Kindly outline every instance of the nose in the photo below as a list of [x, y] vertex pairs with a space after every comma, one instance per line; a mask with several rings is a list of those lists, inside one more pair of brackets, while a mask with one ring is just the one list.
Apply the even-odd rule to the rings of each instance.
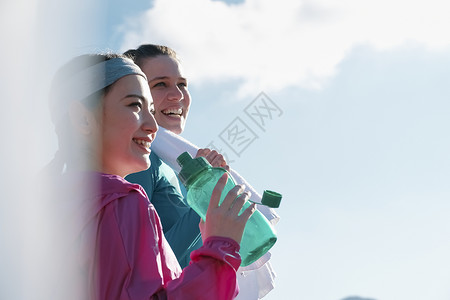
[[176, 85], [174, 85], [168, 92], [167, 99], [173, 101], [181, 101], [184, 97], [184, 95], [180, 88]]
[[144, 115], [143, 118], [143, 122], [142, 126], [143, 130], [150, 134], [155, 135], [159, 127], [158, 126], [153, 114], [150, 110], [147, 110]]

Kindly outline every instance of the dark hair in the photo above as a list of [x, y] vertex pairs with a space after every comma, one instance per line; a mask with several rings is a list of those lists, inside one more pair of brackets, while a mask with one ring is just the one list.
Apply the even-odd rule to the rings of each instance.
[[142, 44], [136, 49], [130, 49], [123, 53], [125, 56], [133, 60], [138, 66], [142, 68], [143, 62], [144, 59], [153, 58], [157, 56], [163, 55], [171, 57], [179, 62], [179, 58], [177, 56], [176, 52], [172, 49], [166, 46], [161, 45], [149, 44]]

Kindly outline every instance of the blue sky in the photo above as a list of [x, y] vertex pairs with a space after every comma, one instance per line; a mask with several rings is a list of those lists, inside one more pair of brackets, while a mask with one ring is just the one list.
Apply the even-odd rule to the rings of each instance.
[[[20, 101], [7, 102], [2, 127], [14, 126], [18, 130], [6, 131], [1, 137], [10, 141], [2, 150], [3, 158], [14, 150], [16, 154], [7, 166], [11, 198], [23, 172], [18, 166], [28, 165], [37, 169], [51, 158], [56, 146], [44, 101], [48, 80], [57, 66], [76, 54], [93, 51], [123, 51], [143, 43], [161, 43], [174, 47], [181, 57], [189, 77], [193, 103], [184, 137], [201, 146], [206, 146], [212, 142], [222, 148], [235, 168], [258, 190], [273, 189], [282, 193], [284, 198], [278, 212], [282, 218], [276, 227], [280, 239], [272, 250], [277, 287], [265, 299], [339, 300], [352, 295], [382, 300], [450, 299], [450, 224], [448, 217], [450, 210], [450, 84], [450, 49], [448, 9], [444, 1], [339, 1], [286, 1], [282, 4], [269, 1], [233, 1], [232, 5], [220, 1], [198, 0], [135, 1], [133, 7], [118, 1], [104, 1], [93, 7], [88, 0], [67, 6], [48, 0], [2, 4], [12, 11], [1, 20], [22, 26], [2, 26], [7, 42], [6, 57], [24, 57], [19, 62], [4, 61], [7, 72], [2, 72], [2, 82], [10, 82], [3, 100], [22, 91]], [[258, 137], [237, 155], [220, 136], [238, 117]], [[281, 110], [267, 119], [262, 129], [244, 111], [255, 103], [262, 91]], [[14, 246], [32, 243], [20, 241], [20, 237], [28, 237], [30, 230], [23, 226], [16, 233], [1, 231], [11, 246], [4, 249], [6, 256], [14, 254]], [[31, 202], [14, 206], [12, 213], [4, 216], [2, 222], [13, 221], [29, 206], [39, 213], [39, 204]], [[29, 80], [30, 89], [22, 89], [21, 76]], [[23, 280], [20, 273], [11, 272], [9, 279]], [[29, 134], [30, 120], [40, 135]], [[29, 147], [15, 148], [25, 137]], [[14, 260], [3, 259], [2, 263], [13, 264]], [[29, 214], [29, 222], [40, 220]]]

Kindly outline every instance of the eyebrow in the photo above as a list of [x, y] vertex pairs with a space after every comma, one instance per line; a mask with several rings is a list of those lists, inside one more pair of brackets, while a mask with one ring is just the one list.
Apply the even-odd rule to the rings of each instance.
[[[158, 76], [160, 77], [155, 77], [147, 81], [150, 82], [157, 80], [165, 80], [171, 78], [167, 76]], [[187, 79], [183, 77], [179, 77], [177, 78], [183, 80], [187, 81]]]
[[121, 99], [124, 100], [128, 98], [137, 98], [145, 102], [148, 102], [148, 98], [147, 100], [144, 96], [135, 94], [129, 94], [125, 96]]

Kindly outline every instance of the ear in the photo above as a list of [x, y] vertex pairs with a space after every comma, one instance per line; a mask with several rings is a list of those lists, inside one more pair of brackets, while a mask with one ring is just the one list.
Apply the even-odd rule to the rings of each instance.
[[78, 101], [71, 101], [69, 109], [69, 117], [72, 125], [75, 131], [81, 134], [86, 136], [91, 135], [96, 131], [98, 127], [98, 123], [93, 112], [87, 109], [83, 104]]

